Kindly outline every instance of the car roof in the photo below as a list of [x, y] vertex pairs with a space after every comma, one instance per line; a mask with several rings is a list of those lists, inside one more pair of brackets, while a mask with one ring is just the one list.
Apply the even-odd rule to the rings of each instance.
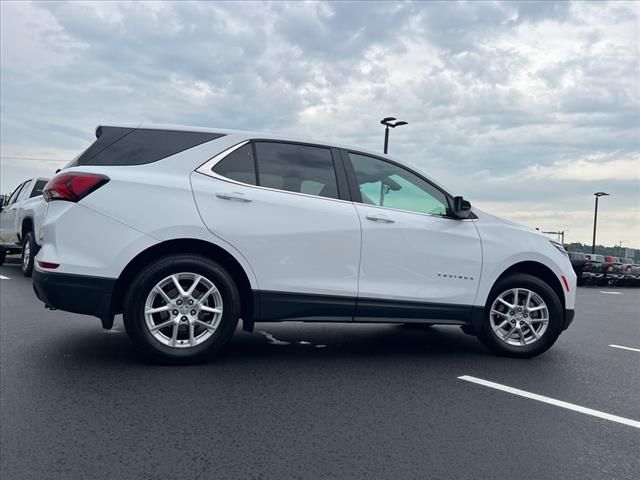
[[314, 138], [306, 138], [273, 133], [217, 128], [171, 124], [159, 124], [143, 122], [138, 124], [127, 123], [117, 124], [101, 124], [96, 127], [96, 130], [101, 127], [130, 128], [161, 130], [168, 130], [207, 133], [214, 133], [244, 137], [248, 139], [264, 139], [315, 144], [355, 151], [381, 158], [385, 158], [398, 163], [416, 171], [425, 177], [432, 183], [447, 192], [451, 193], [451, 190], [434, 179], [425, 172], [424, 169], [405, 160], [382, 153], [351, 145], [346, 145]]

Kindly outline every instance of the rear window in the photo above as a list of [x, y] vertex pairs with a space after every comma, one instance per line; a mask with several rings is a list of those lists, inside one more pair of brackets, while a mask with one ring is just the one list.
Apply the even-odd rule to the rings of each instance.
[[37, 196], [42, 195], [42, 193], [43, 189], [47, 182], [46, 180], [37, 180], [33, 189], [31, 193], [30, 198], [36, 197]]
[[135, 129], [116, 127], [99, 127], [97, 133], [98, 137], [94, 143], [73, 162], [68, 166], [99, 165], [108, 165], [112, 166], [149, 164], [209, 141], [222, 137], [224, 134], [183, 131], [148, 129]]

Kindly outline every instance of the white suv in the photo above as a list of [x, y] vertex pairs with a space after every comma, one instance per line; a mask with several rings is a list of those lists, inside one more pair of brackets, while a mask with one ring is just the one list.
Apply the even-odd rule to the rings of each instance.
[[126, 330], [136, 345], [159, 361], [178, 363], [197, 362], [216, 352], [231, 338], [240, 317], [245, 330], [252, 331], [254, 323], [287, 320], [326, 322], [393, 322], [460, 325], [498, 354], [527, 358], [546, 351], [574, 318], [576, 278], [565, 249], [538, 232], [479, 211], [461, 197], [455, 197], [418, 170], [394, 159], [360, 149], [244, 132], [140, 125], [98, 127], [95, 142], [47, 184], [43, 193], [48, 204], [33, 284], [38, 297], [49, 307], [98, 316], [104, 328], [111, 328], [115, 314], [123, 313]]

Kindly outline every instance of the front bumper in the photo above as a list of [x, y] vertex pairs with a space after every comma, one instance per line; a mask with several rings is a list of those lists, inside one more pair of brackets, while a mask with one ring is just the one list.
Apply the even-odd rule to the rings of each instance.
[[33, 276], [33, 288], [36, 295], [48, 308], [57, 309], [70, 312], [95, 316], [101, 319], [104, 328], [111, 328], [113, 323], [112, 298], [116, 279], [39, 271], [34, 269]]

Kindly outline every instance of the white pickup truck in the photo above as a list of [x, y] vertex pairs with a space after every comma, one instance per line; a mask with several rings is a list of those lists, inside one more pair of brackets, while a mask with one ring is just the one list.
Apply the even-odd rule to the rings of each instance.
[[39, 248], [38, 241], [38, 235], [43, 219], [46, 208], [42, 195], [42, 190], [49, 179], [41, 178], [32, 178], [20, 184], [6, 200], [0, 206], [0, 265], [4, 262], [7, 254], [21, 254], [21, 266], [24, 276], [31, 276], [33, 269], [34, 258]]

